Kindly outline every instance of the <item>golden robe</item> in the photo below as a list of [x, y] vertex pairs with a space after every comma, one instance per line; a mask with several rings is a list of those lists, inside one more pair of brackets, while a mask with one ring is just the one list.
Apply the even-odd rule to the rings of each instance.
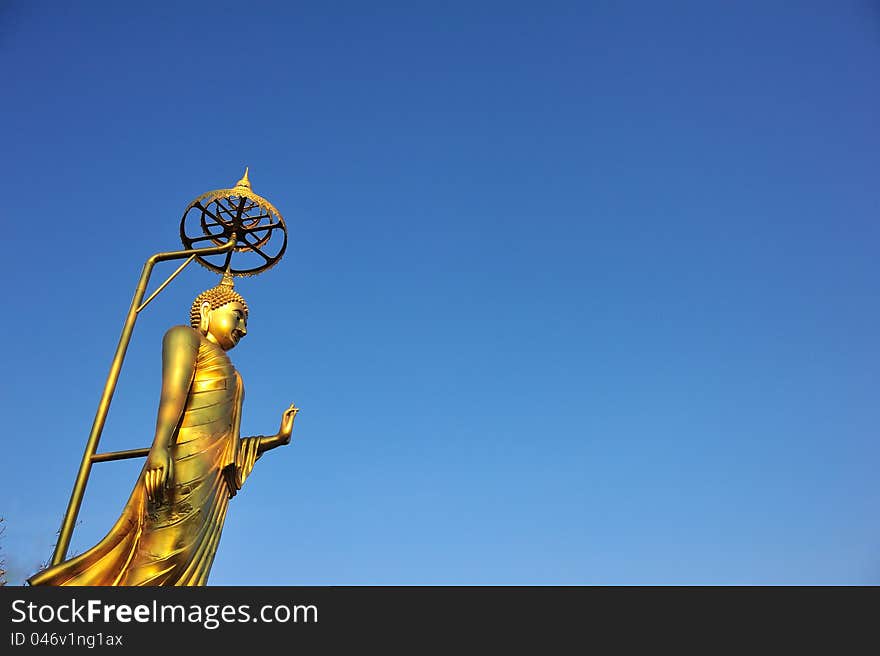
[[[105, 538], [83, 554], [38, 573], [28, 580], [31, 585], [127, 586], [146, 585], [166, 585], [189, 586], [206, 584], [222, 532], [229, 500], [241, 487], [258, 457], [259, 437], [240, 439], [238, 433], [243, 395], [242, 381], [226, 353], [218, 346], [199, 335], [200, 339], [194, 374], [178, 429], [168, 450], [173, 461], [171, 480], [167, 483], [163, 504], [154, 504], [148, 500], [142, 471], [121, 516]], [[193, 330], [182, 326], [170, 330]]]

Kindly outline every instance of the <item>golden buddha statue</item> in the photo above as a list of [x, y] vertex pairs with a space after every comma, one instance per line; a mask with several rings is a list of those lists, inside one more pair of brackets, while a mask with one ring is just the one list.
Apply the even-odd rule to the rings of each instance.
[[29, 579], [31, 585], [125, 586], [144, 585], [205, 585], [216, 553], [230, 499], [237, 493], [263, 452], [289, 443], [298, 408], [293, 404], [282, 413], [280, 429], [274, 436], [239, 437], [244, 392], [241, 378], [226, 354], [247, 334], [248, 307], [244, 299], [233, 289], [232, 277], [227, 273], [219, 285], [200, 294], [191, 306], [191, 326], [174, 326], [164, 335], [162, 387], [154, 440], [134, 489], [118, 521], [96, 546], [69, 560], [43, 570]]

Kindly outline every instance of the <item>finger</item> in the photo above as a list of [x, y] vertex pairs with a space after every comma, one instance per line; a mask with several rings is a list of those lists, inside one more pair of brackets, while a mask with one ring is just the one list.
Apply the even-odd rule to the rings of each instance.
[[161, 472], [159, 469], [152, 469], [147, 472], [146, 479], [146, 485], [149, 499], [152, 501], [157, 501], [159, 496], [159, 479]]

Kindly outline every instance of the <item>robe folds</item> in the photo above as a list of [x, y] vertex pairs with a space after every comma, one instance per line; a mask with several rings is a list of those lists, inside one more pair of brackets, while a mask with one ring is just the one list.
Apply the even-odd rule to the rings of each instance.
[[[241, 439], [238, 433], [244, 391], [241, 379], [225, 351], [199, 334], [200, 339], [193, 378], [182, 417], [169, 449], [173, 472], [161, 504], [148, 501], [143, 469], [118, 521], [98, 544], [82, 554], [38, 573], [29, 579], [30, 585], [117, 586], [160, 585], [192, 586], [206, 584], [222, 532], [229, 501], [241, 487], [258, 457], [259, 437]], [[193, 330], [182, 326], [170, 330]]]

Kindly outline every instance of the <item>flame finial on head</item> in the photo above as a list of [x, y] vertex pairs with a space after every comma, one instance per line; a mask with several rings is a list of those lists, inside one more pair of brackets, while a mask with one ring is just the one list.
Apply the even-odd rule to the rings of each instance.
[[246, 315], [249, 314], [249, 309], [245, 300], [234, 288], [234, 281], [232, 275], [228, 269], [223, 275], [219, 284], [215, 287], [204, 291], [196, 298], [191, 306], [190, 313], [190, 322], [192, 327], [198, 327], [200, 320], [200, 309], [203, 302], [208, 302], [210, 310], [214, 310], [230, 302], [237, 302], [242, 305]]

